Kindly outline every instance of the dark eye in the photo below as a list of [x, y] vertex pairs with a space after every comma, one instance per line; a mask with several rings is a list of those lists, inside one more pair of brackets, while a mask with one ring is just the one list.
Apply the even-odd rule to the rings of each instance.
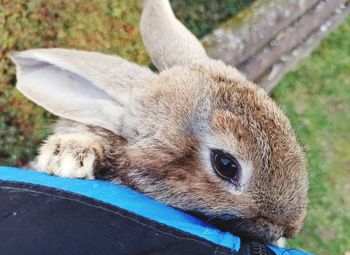
[[231, 182], [237, 186], [238, 184], [239, 186], [239, 181], [241, 173], [241, 169], [239, 164], [235, 158], [231, 155], [220, 150], [211, 150], [211, 162], [212, 166], [218, 175], [222, 178]]

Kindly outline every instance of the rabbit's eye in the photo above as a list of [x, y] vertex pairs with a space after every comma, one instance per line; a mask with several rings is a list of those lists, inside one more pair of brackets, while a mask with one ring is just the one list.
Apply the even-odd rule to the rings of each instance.
[[236, 159], [231, 155], [220, 150], [212, 150], [211, 153], [211, 162], [214, 169], [218, 175], [222, 178], [231, 182], [235, 185], [239, 185], [240, 171], [240, 166]]

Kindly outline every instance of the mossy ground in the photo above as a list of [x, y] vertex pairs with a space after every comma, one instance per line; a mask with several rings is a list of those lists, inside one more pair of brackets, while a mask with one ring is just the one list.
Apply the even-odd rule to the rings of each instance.
[[[288, 244], [294, 247], [303, 248], [317, 254], [341, 254], [350, 249], [350, 167], [350, 19], [335, 32], [331, 34], [312, 55], [299, 66], [297, 70], [289, 73], [273, 92], [275, 97], [292, 121], [298, 135], [308, 154], [311, 181], [310, 198], [310, 210], [306, 225], [300, 236]], [[27, 100], [14, 89], [15, 80], [14, 69], [8, 58], [8, 53], [12, 51], [43, 47], [64, 47], [98, 51], [118, 55], [141, 64], [151, 64], [140, 40], [138, 26], [140, 10], [137, 1], [133, 0], [67, 0], [55, 1], [33, 0], [0, 0], [0, 165], [22, 165], [35, 155], [36, 149], [48, 131], [47, 127], [55, 118]], [[230, 0], [205, 1], [173, 0], [172, 4], [178, 17], [198, 36], [202, 36], [213, 28], [217, 23], [234, 14], [253, 1], [236, 1], [233, 6]]]

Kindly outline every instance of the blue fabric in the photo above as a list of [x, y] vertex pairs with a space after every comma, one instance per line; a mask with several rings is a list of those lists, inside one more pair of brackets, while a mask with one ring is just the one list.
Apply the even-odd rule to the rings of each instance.
[[[111, 204], [123, 209], [161, 223], [198, 236], [205, 239], [222, 246], [230, 248], [231, 250], [238, 251], [240, 247], [240, 239], [230, 233], [222, 232], [187, 214], [160, 203], [142, 194], [136, 192], [124, 186], [111, 183], [99, 180], [88, 180], [61, 178], [52, 176], [42, 173], [10, 167], [0, 167], [0, 180], [9, 181], [30, 183], [59, 189], [83, 195]], [[307, 253], [295, 250], [284, 249], [274, 246], [269, 247], [278, 255], [302, 255]]]

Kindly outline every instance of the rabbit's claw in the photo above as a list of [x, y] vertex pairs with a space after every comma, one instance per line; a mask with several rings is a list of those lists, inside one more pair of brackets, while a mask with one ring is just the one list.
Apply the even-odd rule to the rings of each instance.
[[61, 134], [49, 137], [40, 150], [40, 152], [34, 164], [37, 170], [63, 177], [74, 178], [81, 178], [94, 179], [94, 171], [99, 164], [100, 166], [101, 155], [103, 155], [103, 147], [100, 141], [94, 136], [90, 134]]

